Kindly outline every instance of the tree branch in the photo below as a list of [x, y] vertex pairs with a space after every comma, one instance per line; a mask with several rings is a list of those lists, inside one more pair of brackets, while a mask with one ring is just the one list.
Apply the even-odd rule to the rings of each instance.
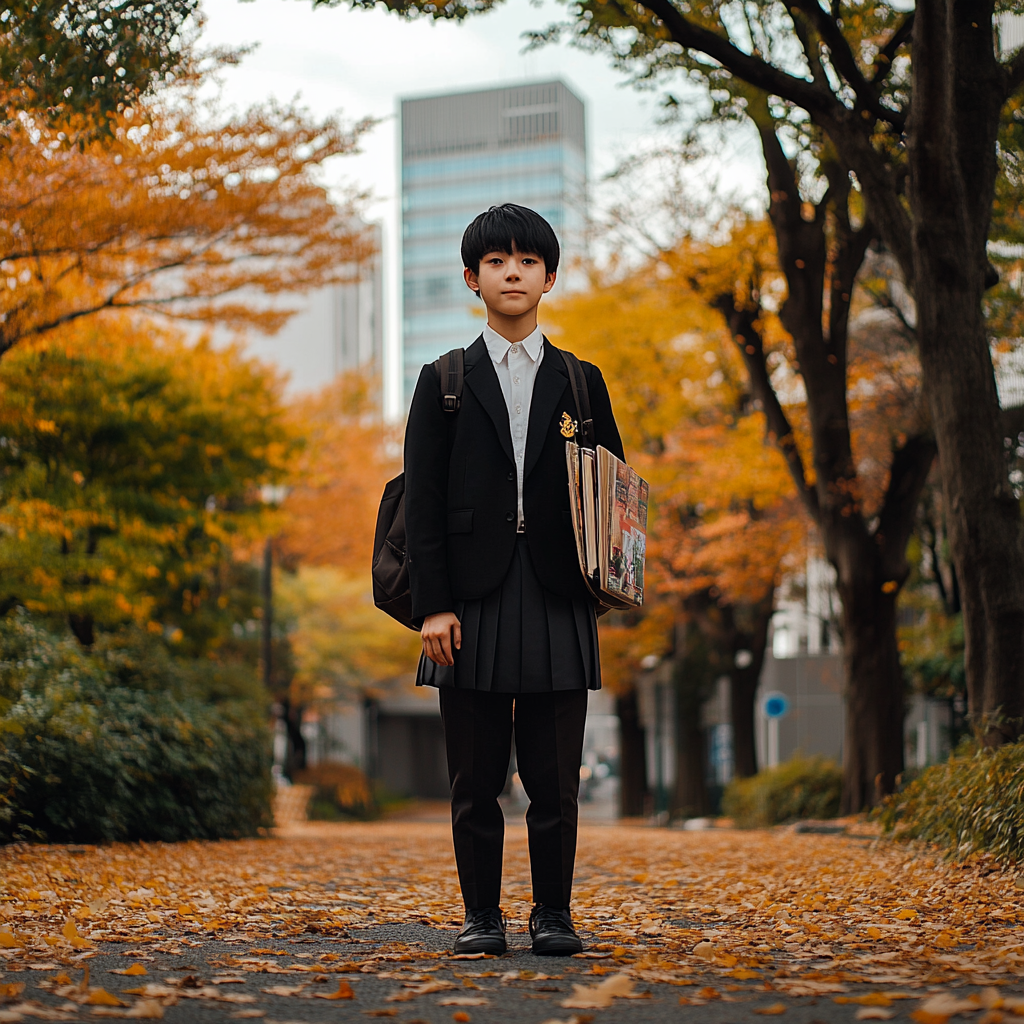
[[881, 84], [891, 71], [892, 63], [899, 48], [910, 39], [914, 20], [914, 11], [910, 11], [906, 16], [903, 21], [896, 29], [888, 42], [876, 56], [873, 64], [875, 72], [871, 80], [872, 85]]
[[833, 64], [854, 91], [861, 106], [879, 118], [902, 130], [904, 123], [902, 113], [881, 106], [875, 87], [863, 75], [849, 46], [838, 25], [828, 13], [822, 9], [817, 0], [793, 0], [795, 6], [807, 15], [829, 49]]
[[684, 47], [700, 51], [746, 82], [769, 93], [786, 99], [809, 111], [835, 116], [847, 110], [830, 91], [804, 79], [782, 71], [762, 59], [745, 53], [724, 37], [691, 22], [668, 0], [642, 0], [643, 7], [664, 23], [674, 42]]
[[1024, 83], [1024, 48], [1022, 48], [1010, 62], [1004, 66], [1006, 73], [1006, 85], [1005, 96], [1007, 99], [1015, 93]]
[[738, 309], [732, 294], [722, 294], [710, 303], [721, 312], [746, 365], [755, 397], [760, 401], [765, 414], [769, 433], [774, 436], [774, 441], [783, 456], [804, 506], [815, 521], [819, 521], [820, 509], [816, 490], [808, 483], [802, 458], [797, 445], [794, 431], [772, 385], [766, 363], [762, 339], [754, 325], [755, 314], [748, 310]]
[[883, 565], [893, 578], [901, 577], [905, 569], [905, 552], [913, 529], [917, 503], [937, 453], [937, 447], [933, 436], [923, 434], [910, 436], [903, 445], [895, 451], [890, 469], [890, 478], [874, 538], [881, 548]]

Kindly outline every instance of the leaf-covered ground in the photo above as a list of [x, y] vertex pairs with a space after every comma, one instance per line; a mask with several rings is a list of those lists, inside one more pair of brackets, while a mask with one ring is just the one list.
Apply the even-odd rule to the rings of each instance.
[[588, 947], [583, 957], [541, 960], [530, 955], [526, 923], [530, 906], [525, 828], [512, 824], [507, 835], [504, 890], [511, 951], [503, 958], [455, 959], [448, 952], [461, 909], [447, 824], [409, 823], [298, 826], [275, 838], [237, 842], [91, 847], [23, 846], [0, 849], [0, 1021], [160, 1017], [171, 1022], [255, 1019], [280, 1022], [391, 1019], [397, 1022], [637, 1022], [679, 1020], [731, 1022], [778, 1015], [795, 1022], [889, 1019], [938, 1024], [954, 1016], [987, 1024], [1024, 1015], [1024, 916], [1014, 876], [982, 862], [959, 868], [924, 852], [873, 839], [861, 825], [848, 835], [797, 834], [794, 830], [689, 832], [624, 825], [581, 827], [574, 914]]

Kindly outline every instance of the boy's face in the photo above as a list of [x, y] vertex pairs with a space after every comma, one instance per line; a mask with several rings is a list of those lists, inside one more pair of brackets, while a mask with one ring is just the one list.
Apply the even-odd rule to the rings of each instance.
[[555, 283], [556, 273], [546, 271], [544, 260], [538, 255], [514, 250], [512, 254], [497, 251], [486, 253], [481, 260], [477, 274], [468, 268], [463, 271], [468, 287], [480, 294], [488, 310], [507, 316], [514, 317], [529, 313], [537, 308], [543, 294], [549, 292]]

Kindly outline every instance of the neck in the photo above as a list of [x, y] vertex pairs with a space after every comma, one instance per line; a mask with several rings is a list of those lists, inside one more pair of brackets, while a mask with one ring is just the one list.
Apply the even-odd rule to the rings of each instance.
[[498, 334], [511, 343], [520, 342], [532, 334], [538, 325], [537, 308], [534, 308], [518, 315], [510, 316], [488, 308], [487, 324]]

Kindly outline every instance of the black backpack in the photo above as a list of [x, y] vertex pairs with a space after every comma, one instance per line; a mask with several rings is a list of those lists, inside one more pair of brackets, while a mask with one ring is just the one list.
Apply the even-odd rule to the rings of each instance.
[[[410, 629], [419, 630], [413, 621], [409, 575], [406, 557], [406, 534], [404, 505], [405, 481], [403, 472], [387, 483], [380, 503], [374, 535], [372, 573], [374, 604], [380, 609]], [[435, 362], [441, 386], [443, 411], [453, 420], [461, 405], [464, 380], [464, 349], [458, 348], [443, 355]], [[559, 349], [567, 368], [580, 423], [583, 444], [593, 448], [593, 427], [586, 381], [577, 357]], [[449, 429], [449, 447], [454, 433]]]
[[[413, 621], [410, 585], [406, 554], [406, 533], [404, 504], [405, 490], [404, 472], [387, 482], [379, 507], [374, 536], [372, 567], [373, 597], [377, 607], [410, 629], [419, 630]], [[436, 361], [442, 392], [442, 406], [446, 414], [453, 417], [460, 409], [464, 379], [464, 349], [458, 348], [443, 355]]]

